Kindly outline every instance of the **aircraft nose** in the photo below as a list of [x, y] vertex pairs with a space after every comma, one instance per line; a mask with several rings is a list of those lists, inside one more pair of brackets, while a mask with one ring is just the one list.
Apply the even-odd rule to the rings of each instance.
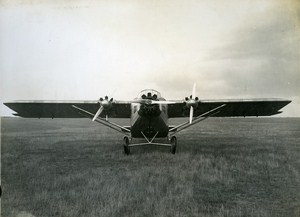
[[150, 105], [144, 104], [146, 105], [141, 106], [139, 113], [142, 116], [158, 116], [160, 113], [161, 112], [158, 105]]

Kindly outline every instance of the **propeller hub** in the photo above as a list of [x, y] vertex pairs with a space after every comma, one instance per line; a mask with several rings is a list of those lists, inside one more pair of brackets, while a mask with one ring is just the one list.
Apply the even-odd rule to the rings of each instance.
[[151, 99], [146, 99], [145, 102], [146, 105], [151, 105], [152, 101]]
[[105, 111], [106, 115], [106, 120], [107, 120], [109, 112], [110, 108], [111, 109], [113, 101], [113, 98], [112, 98], [109, 100], [108, 96], [105, 96], [104, 99], [101, 97], [98, 102], [100, 106], [98, 110], [94, 116], [92, 120], [93, 121], [94, 121], [100, 116], [103, 111]]
[[186, 103], [188, 107], [194, 106], [193, 107], [197, 106], [198, 102], [196, 100], [192, 99], [191, 99], [186, 102]]
[[191, 125], [194, 115], [194, 109], [197, 108], [199, 101], [198, 97], [194, 96], [196, 95], [196, 82], [193, 87], [192, 93], [193, 94], [189, 96], [191, 97], [186, 97], [185, 100], [186, 105], [190, 110], [189, 118], [189, 122]]
[[100, 105], [101, 106], [106, 110], [111, 108], [112, 106], [113, 98], [112, 98], [109, 100], [108, 96], [105, 96], [104, 100], [103, 98], [100, 98], [100, 100], [98, 102]]
[[109, 106], [110, 102], [107, 100], [103, 100], [101, 103], [102, 106], [105, 107]]
[[195, 99], [191, 99], [185, 100], [186, 105], [188, 108], [192, 107], [196, 108], [197, 107], [199, 102], [197, 96]]

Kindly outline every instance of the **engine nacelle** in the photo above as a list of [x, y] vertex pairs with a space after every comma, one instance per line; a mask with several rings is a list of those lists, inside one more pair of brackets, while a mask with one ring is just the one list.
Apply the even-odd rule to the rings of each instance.
[[197, 97], [196, 96], [194, 100], [191, 95], [189, 99], [189, 97], [185, 97], [185, 103], [188, 108], [193, 107], [193, 108], [197, 108], [197, 107], [199, 103], [199, 98]]

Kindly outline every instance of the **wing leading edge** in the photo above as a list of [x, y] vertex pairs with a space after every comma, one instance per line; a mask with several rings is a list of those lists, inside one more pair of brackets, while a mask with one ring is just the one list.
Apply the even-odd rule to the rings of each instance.
[[[91, 113], [95, 114], [99, 108], [99, 105], [97, 101], [16, 101], [10, 102], [3, 103], [8, 107], [16, 112], [14, 115], [26, 118], [84, 118], [85, 116], [81, 114], [78, 110], [74, 109], [75, 108], [71, 106], [76, 106], [81, 108]], [[112, 109], [108, 113], [103, 112], [100, 117], [105, 117], [107, 113], [110, 118], [130, 118], [130, 103], [124, 102], [114, 102]]]
[[[217, 113], [212, 116], [217, 117], [234, 117], [257, 116], [269, 116], [281, 113], [281, 111], [278, 111], [291, 102], [290, 100], [278, 99], [246, 99], [242, 100], [200, 100], [196, 109], [194, 116], [198, 116], [213, 109], [224, 104], [226, 105], [221, 109]], [[183, 101], [178, 101], [174, 104], [168, 106], [168, 110], [169, 118], [184, 117], [189, 117], [189, 109], [185, 106], [185, 102]]]

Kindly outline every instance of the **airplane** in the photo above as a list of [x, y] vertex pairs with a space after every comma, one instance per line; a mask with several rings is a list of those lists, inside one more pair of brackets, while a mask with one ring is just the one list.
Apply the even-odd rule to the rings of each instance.
[[[267, 99], [214, 100], [200, 100], [196, 95], [196, 84], [194, 84], [191, 95], [181, 100], [165, 100], [158, 91], [151, 89], [142, 90], [135, 99], [128, 101], [118, 101], [106, 96], [98, 100], [86, 101], [16, 101], [3, 103], [8, 107], [18, 113], [13, 115], [26, 118], [89, 118], [124, 135], [123, 142], [124, 153], [129, 156], [131, 147], [147, 145], [156, 145], [169, 147], [172, 154], [176, 154], [177, 140], [176, 135], [177, 133], [211, 117], [231, 117], [262, 116], [271, 116], [281, 113], [280, 109], [284, 107], [292, 101], [290, 100], [273, 98]], [[111, 121], [107, 118], [130, 118], [130, 126], [122, 126]], [[176, 126], [169, 125], [169, 118], [179, 118], [188, 116], [188, 120]], [[135, 139], [143, 139], [144, 142], [133, 143]], [[167, 139], [166, 142], [157, 142], [157, 139]]]

